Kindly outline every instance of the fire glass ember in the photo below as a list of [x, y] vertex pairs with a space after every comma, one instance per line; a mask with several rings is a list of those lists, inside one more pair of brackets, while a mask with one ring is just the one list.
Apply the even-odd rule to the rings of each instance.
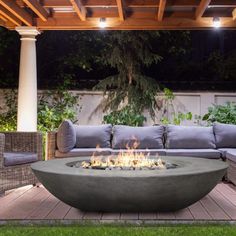
[[151, 155], [151, 158], [149, 153], [145, 154], [141, 152], [139, 152], [134, 149], [138, 147], [138, 143], [136, 140], [130, 149], [127, 144], [127, 150], [118, 152], [118, 155], [102, 156], [98, 155], [99, 151], [93, 154], [89, 161], [87, 161], [79, 162], [75, 163], [74, 167], [81, 168], [90, 169], [113, 170], [115, 169], [120, 170], [145, 170], [168, 169], [175, 168], [178, 166], [175, 164], [168, 163], [162, 160], [158, 155], [152, 156]]
[[100, 157], [92, 157], [90, 161], [77, 162], [74, 167], [89, 169], [94, 169], [111, 170], [115, 169], [120, 170], [142, 170], [149, 169], [147, 170], [163, 169], [167, 169], [176, 168], [177, 165], [165, 162], [161, 158], [157, 157], [154, 157], [150, 158], [147, 156], [141, 157], [144, 155], [138, 154], [140, 153], [135, 154], [131, 159], [128, 153], [129, 158], [125, 158], [127, 157], [127, 153], [122, 153], [116, 156]]

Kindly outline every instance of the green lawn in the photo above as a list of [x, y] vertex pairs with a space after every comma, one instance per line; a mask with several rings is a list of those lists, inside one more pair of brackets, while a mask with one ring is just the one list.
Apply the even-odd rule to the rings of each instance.
[[26, 236], [30, 235], [35, 236], [72, 236], [76, 235], [87, 236], [130, 236], [128, 235], [137, 236], [152, 236], [156, 235], [161, 236], [221, 236], [236, 236], [236, 226], [185, 226], [165, 226], [145, 227], [123, 226], [46, 226], [15, 226], [4, 226], [0, 227], [0, 236], [22, 236]]

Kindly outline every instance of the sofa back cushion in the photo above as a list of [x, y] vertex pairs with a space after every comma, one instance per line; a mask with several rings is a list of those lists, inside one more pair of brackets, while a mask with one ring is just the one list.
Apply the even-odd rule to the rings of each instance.
[[236, 148], [236, 125], [227, 124], [215, 123], [213, 125], [214, 135], [215, 133], [216, 144], [217, 148]]
[[201, 149], [216, 148], [215, 141], [215, 139], [213, 131], [213, 127], [209, 127], [187, 126], [182, 126], [168, 125], [166, 128], [166, 148], [172, 149], [176, 148], [177, 149], [185, 148], [183, 149]]
[[74, 127], [73, 123], [69, 120], [64, 120], [60, 125], [57, 132], [57, 146], [59, 151], [64, 153], [68, 152], [72, 149], [73, 149], [76, 143], [76, 136]]
[[90, 125], [75, 125], [76, 141], [76, 145], [75, 143], [76, 148], [94, 148], [98, 146], [101, 148], [108, 148], [112, 145], [110, 145], [112, 129], [112, 125], [108, 124], [106, 125], [100, 125], [96, 126]]
[[157, 126], [137, 127], [133, 127], [121, 125], [115, 125], [113, 128], [113, 136], [112, 147], [115, 149], [123, 149], [127, 147], [131, 147], [133, 146], [135, 142], [139, 144], [137, 148], [140, 149], [161, 149], [165, 146], [163, 144], [164, 126]]

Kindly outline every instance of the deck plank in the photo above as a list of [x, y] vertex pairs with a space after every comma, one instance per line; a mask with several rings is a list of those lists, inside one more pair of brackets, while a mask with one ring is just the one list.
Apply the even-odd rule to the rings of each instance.
[[0, 199], [0, 207], [2, 210], [2, 207], [6, 207], [7, 205], [12, 204], [12, 202], [29, 190], [34, 187], [31, 185], [26, 185], [28, 186], [21, 187], [17, 189], [12, 190], [7, 192], [5, 196], [4, 194]]
[[230, 217], [215, 203], [209, 195], [205, 196], [202, 200], [201, 198], [201, 202], [203, 206], [209, 214], [210, 216], [211, 214], [212, 219], [219, 220], [230, 220]]
[[208, 213], [204, 207], [202, 205], [200, 201], [197, 202], [192, 205], [190, 207], [189, 205], [189, 209], [194, 219], [199, 220], [211, 220], [212, 218]]
[[151, 213], [139, 213], [139, 216], [138, 216], [140, 220], [156, 220], [157, 218], [157, 213], [153, 213], [155, 212]]
[[85, 212], [85, 215], [84, 213], [83, 219], [88, 220], [98, 220], [102, 219], [102, 213], [100, 212]]
[[138, 220], [139, 216], [139, 214], [137, 213], [121, 213], [120, 219], [125, 220]]
[[64, 218], [69, 211], [71, 207], [63, 202], [60, 201], [55, 207], [44, 219], [64, 219]]
[[214, 189], [220, 194], [221, 194], [229, 201], [234, 205], [236, 206], [236, 192], [231, 188], [226, 185], [227, 186], [223, 185], [219, 185], [221, 186], [218, 186]]
[[229, 201], [220, 193], [214, 189], [213, 189], [210, 194], [210, 197], [216, 202], [219, 207], [223, 209], [226, 214], [233, 220], [236, 220], [236, 206], [235, 206]]
[[83, 217], [85, 213], [81, 211], [78, 209], [72, 207], [71, 209], [70, 207], [70, 209], [64, 218], [64, 219], [75, 220], [81, 220]]
[[45, 218], [55, 207], [59, 202], [59, 200], [55, 197], [52, 195], [51, 195], [46, 199], [36, 208], [28, 215], [27, 219], [39, 219], [41, 220]]
[[28, 186], [10, 191], [4, 196], [0, 198], [0, 219], [4, 220], [11, 219], [15, 219], [22, 220], [26, 219], [30, 220], [36, 219], [40, 220], [45, 219], [49, 219], [94, 220], [157, 220], [213, 220], [236, 220], [236, 191], [229, 184], [221, 183], [220, 182], [212, 192], [198, 202], [185, 209], [176, 212], [162, 213], [110, 213], [90, 212], [85, 213], [69, 206], [52, 195], [43, 187], [36, 187]]
[[218, 191], [227, 191], [227, 192], [232, 194], [235, 195], [236, 195], [236, 191], [235, 191], [236, 189], [233, 189], [236, 187], [230, 184], [227, 184], [221, 183], [219, 184], [214, 188]]
[[24, 194], [19, 197], [8, 206], [8, 207], [1, 209], [0, 215], [0, 219], [25, 219], [32, 209], [32, 206], [37, 203], [39, 199], [38, 196], [44, 189], [45, 188], [40, 187], [38, 188], [32, 188], [30, 189]]
[[119, 220], [120, 218], [120, 213], [103, 213], [102, 218], [102, 220]]
[[174, 212], [158, 212], [157, 215], [157, 219], [166, 220], [172, 220], [176, 219]]
[[174, 212], [176, 220], [192, 220], [193, 218], [193, 217], [189, 209], [190, 208], [186, 208], [182, 209], [178, 211]]

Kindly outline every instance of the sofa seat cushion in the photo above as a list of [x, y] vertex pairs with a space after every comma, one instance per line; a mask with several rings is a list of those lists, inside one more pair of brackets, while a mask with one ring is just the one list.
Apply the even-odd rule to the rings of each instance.
[[213, 159], [217, 159], [221, 158], [221, 154], [220, 151], [213, 149], [166, 149], [166, 155], [169, 156], [176, 156], [197, 157]]
[[[135, 149], [134, 152], [143, 152], [141, 153], [146, 154], [150, 153], [148, 154], [153, 155], [159, 154], [157, 155], [165, 156], [166, 154], [166, 153], [165, 149]], [[121, 151], [125, 151], [124, 152], [128, 150], [126, 149], [113, 149], [112, 152], [112, 154], [117, 154]]]
[[213, 129], [215, 134], [216, 144], [217, 148], [236, 148], [236, 125], [227, 124], [215, 123], [214, 122]]
[[98, 146], [101, 148], [110, 148], [111, 144], [110, 143], [111, 141], [112, 125], [108, 124], [104, 125], [96, 125], [98, 126], [92, 125], [75, 125], [76, 138], [76, 142], [75, 147], [78, 148], [95, 148]]
[[138, 147], [135, 148], [144, 149], [163, 149], [164, 147], [163, 142], [164, 130], [164, 126], [154, 126], [138, 127], [134, 127], [122, 125], [115, 125], [113, 128], [113, 138], [112, 145], [113, 149], [124, 149], [128, 146], [129, 148], [138, 143]]
[[222, 158], [224, 158], [225, 160], [227, 152], [234, 151], [236, 151], [236, 148], [218, 148], [220, 149], [216, 149], [221, 152], [222, 156]]
[[64, 120], [60, 125], [58, 129], [57, 136], [57, 146], [60, 152], [68, 152], [72, 149], [73, 149], [76, 143], [76, 135], [73, 123], [69, 120]]
[[3, 154], [4, 160], [4, 166], [13, 166], [22, 164], [26, 164], [36, 162], [38, 159], [38, 157], [36, 153], [24, 152], [6, 152]]
[[56, 158], [76, 157], [88, 156], [92, 156], [95, 152], [95, 155], [110, 155], [111, 153], [111, 149], [109, 148], [100, 148], [99, 150], [95, 148], [75, 148], [66, 153], [63, 153], [58, 150], [56, 150], [55, 155]]
[[166, 140], [166, 148], [171, 149], [209, 149], [207, 148], [212, 149], [216, 148], [215, 141], [215, 139], [212, 127], [187, 126], [168, 125], [166, 128], [167, 133], [165, 134], [167, 135]]
[[226, 152], [226, 158], [230, 160], [235, 163], [236, 163], [236, 149], [232, 150], [230, 150]]

